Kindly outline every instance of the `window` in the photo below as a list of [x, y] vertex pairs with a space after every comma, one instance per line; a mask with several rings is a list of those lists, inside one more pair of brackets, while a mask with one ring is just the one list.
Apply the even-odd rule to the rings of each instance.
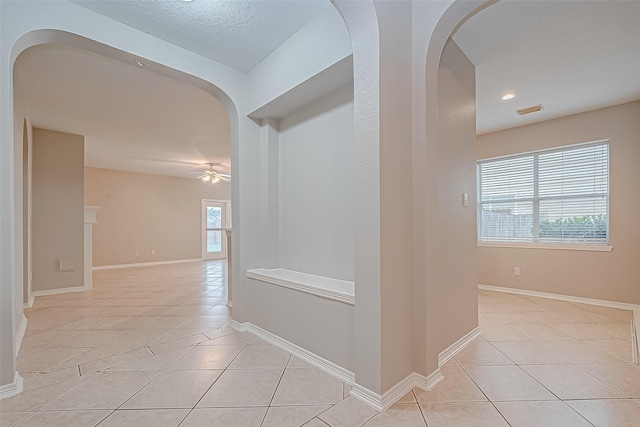
[[522, 242], [596, 244], [606, 244], [608, 240], [608, 140], [591, 143], [479, 161], [477, 165], [478, 191], [478, 240], [482, 242]]

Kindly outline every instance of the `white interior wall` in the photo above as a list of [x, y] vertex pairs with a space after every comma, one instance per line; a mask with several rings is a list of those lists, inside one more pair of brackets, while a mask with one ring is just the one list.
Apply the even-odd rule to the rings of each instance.
[[345, 25], [337, 10], [333, 9], [319, 16], [292, 36], [273, 52], [253, 68], [247, 75], [247, 115], [284, 94], [335, 63], [349, 56], [352, 52], [349, 34]]
[[[414, 266], [413, 270], [414, 290], [414, 331], [417, 336], [425, 336], [424, 348], [414, 348], [414, 362], [418, 371], [431, 372], [438, 367], [438, 355], [446, 349], [446, 342], [453, 342], [460, 338], [455, 331], [467, 320], [459, 318], [458, 309], [444, 312], [439, 309], [442, 299], [456, 301], [456, 287], [449, 288], [438, 280], [440, 255], [438, 219], [439, 215], [438, 196], [438, 186], [439, 108], [438, 101], [440, 60], [446, 43], [458, 25], [491, 2], [471, 2], [456, 0], [437, 2], [413, 2], [413, 77], [414, 99], [412, 114], [414, 126], [413, 142], [414, 146], [413, 167], [414, 237]], [[466, 289], [465, 296], [476, 295], [478, 291]], [[439, 332], [441, 325], [448, 325], [448, 333]]]
[[354, 311], [354, 338], [353, 345], [354, 371], [356, 382], [365, 389], [381, 394], [381, 356], [380, 273], [380, 175], [379, 150], [379, 36], [376, 12], [372, 2], [358, 2], [340, 1], [335, 3], [349, 29], [353, 48], [354, 86], [354, 262], [356, 305]]
[[[318, 100], [312, 102], [298, 112], [282, 119], [279, 124], [269, 120], [264, 120], [261, 134], [262, 172], [262, 224], [264, 236], [265, 268], [282, 268], [330, 278], [352, 281], [354, 276], [353, 149], [353, 86], [347, 86]], [[247, 279], [248, 321], [348, 370], [353, 369], [354, 306], [255, 280]]]
[[[475, 67], [453, 40], [449, 39], [440, 59], [438, 94], [439, 131], [438, 152], [438, 236], [437, 243], [439, 252], [436, 285], [429, 296], [439, 302], [435, 308], [438, 319], [445, 319], [455, 312], [456, 322], [442, 322], [434, 329], [433, 342], [436, 348], [445, 349], [458, 339], [478, 327], [477, 285], [476, 190], [475, 162], [476, 158]], [[467, 194], [467, 205], [463, 204], [463, 194]]]
[[347, 370], [354, 371], [355, 363], [353, 351], [354, 335], [354, 307], [350, 305], [251, 279], [247, 279], [247, 291], [251, 296], [247, 302], [250, 322], [323, 358]]
[[[344, 351], [346, 341], [353, 345], [353, 354], [343, 351], [335, 359], [354, 369], [357, 382], [380, 397], [407, 368], [405, 344], [415, 338], [422, 344], [425, 336], [416, 333], [406, 312], [426, 310], [427, 302], [391, 306], [382, 317], [382, 296], [401, 289], [405, 302], [424, 286], [427, 269], [417, 277], [410, 261], [397, 265], [393, 255], [381, 260], [381, 240], [390, 252], [397, 246], [415, 248], [408, 256], [426, 269], [424, 243], [416, 243], [415, 239], [428, 241], [427, 233], [405, 239], [406, 228], [397, 236], [392, 214], [381, 217], [380, 206], [390, 213], [394, 209], [393, 179], [381, 185], [381, 170], [387, 178], [399, 174], [406, 180], [417, 182], [416, 172], [435, 165], [420, 155], [437, 140], [428, 124], [435, 111], [431, 90], [438, 71], [424, 62], [425, 52], [439, 18], [453, 1], [427, 2], [420, 6], [424, 14], [415, 15], [417, 4], [403, 3], [401, 10], [383, 6], [383, 2], [356, 2], [337, 0], [336, 5], [348, 25], [354, 52], [354, 275], [356, 283], [356, 306], [350, 318], [349, 307], [338, 306], [324, 307], [320, 302], [311, 308], [297, 298], [312, 296], [287, 294], [263, 286], [258, 289], [243, 274], [248, 269], [264, 267], [269, 234], [261, 217], [268, 209], [262, 180], [269, 155], [260, 142], [260, 127], [239, 112], [253, 111], [247, 105], [247, 76], [220, 64], [88, 11], [68, 2], [0, 2], [1, 40], [2, 125], [0, 151], [1, 178], [0, 207], [3, 217], [0, 237], [2, 293], [12, 295], [16, 266], [9, 255], [15, 246], [12, 205], [14, 183], [11, 166], [14, 158], [11, 126], [13, 85], [11, 72], [16, 56], [27, 47], [39, 43], [75, 39], [47, 29], [56, 28], [89, 38], [79, 43], [92, 46], [98, 53], [111, 54], [110, 46], [123, 51], [121, 58], [130, 59], [139, 56], [149, 61], [152, 70], [181, 78], [199, 85], [204, 85], [215, 95], [223, 98], [228, 109], [232, 126], [232, 191], [234, 235], [234, 318], [241, 322], [253, 319], [263, 324], [295, 329], [295, 310], [301, 309], [310, 314], [309, 321], [330, 324], [330, 329], [299, 338], [301, 343], [310, 340], [311, 351], [329, 341]], [[386, 19], [387, 28], [411, 28], [412, 16], [418, 24], [412, 28], [414, 39], [422, 37], [419, 44], [414, 44], [413, 61], [406, 55], [411, 49], [403, 49], [401, 63], [393, 49], [396, 36], [391, 33], [381, 34], [377, 18]], [[392, 352], [394, 340], [381, 341], [383, 324], [387, 334], [402, 331], [401, 365], [394, 365], [395, 357], [382, 362], [382, 345]], [[402, 153], [381, 165], [381, 143], [390, 149], [397, 142], [393, 126], [401, 130]], [[289, 69], [303, 68], [305, 55], [326, 59], [325, 51], [301, 47]], [[415, 99], [403, 102], [401, 112], [389, 103], [397, 98], [391, 95], [396, 85], [413, 92]], [[427, 194], [416, 199], [430, 205], [433, 187], [421, 185], [413, 188], [403, 186], [402, 194]], [[437, 228], [436, 224], [425, 219], [414, 204], [406, 209], [413, 209], [412, 226], [421, 223], [422, 230]], [[12, 361], [2, 362], [2, 379], [4, 383], [13, 371]], [[289, 89], [298, 84], [294, 76], [282, 71], [277, 77], [289, 81]], [[326, 315], [335, 316], [338, 337], [332, 337], [334, 325], [321, 319]], [[435, 360], [438, 349], [426, 349], [424, 359]], [[379, 50], [379, 37], [386, 37], [385, 50]], [[2, 320], [12, 311], [2, 304]], [[402, 32], [402, 43], [410, 43], [408, 32]], [[448, 313], [448, 318], [436, 321], [455, 321], [455, 313]], [[6, 347], [6, 332], [2, 328], [3, 352]], [[411, 150], [413, 141], [413, 165], [407, 164]], [[421, 75], [428, 90], [420, 92]], [[156, 63], [178, 71], [171, 74]], [[412, 73], [397, 71], [413, 65]], [[394, 117], [407, 117], [394, 125]], [[436, 42], [442, 45], [450, 33]], [[398, 281], [394, 271], [404, 272]], [[381, 87], [385, 87], [386, 95], [380, 98]], [[381, 140], [381, 122], [386, 126]], [[406, 132], [406, 123], [414, 132]], [[379, 109], [382, 100], [387, 108]], [[418, 76], [410, 82], [409, 75]], [[406, 171], [413, 167], [413, 175]]]
[[409, 2], [382, 2], [375, 2], [380, 36], [379, 128], [380, 198], [380, 263], [381, 349], [381, 390], [387, 390], [403, 380], [413, 372], [412, 348], [424, 340], [425, 336], [414, 336], [412, 325], [413, 314], [411, 309], [413, 297], [412, 280], [412, 244], [414, 236], [412, 225], [413, 210], [412, 191], [412, 170], [410, 166], [413, 154], [412, 137], [413, 132], [411, 112], [414, 94], [411, 84], [412, 60], [410, 19], [413, 5]]
[[315, 102], [297, 113], [285, 118], [280, 122], [279, 149], [279, 193], [280, 267], [291, 270], [349, 281], [354, 281], [354, 262], [353, 151], [353, 86], [348, 86]]
[[[24, 126], [24, 122], [28, 116], [26, 100], [24, 99], [22, 83], [19, 76], [19, 71], [13, 74], [16, 81], [16, 91], [14, 99], [14, 108], [15, 114], [13, 119], [14, 131], [14, 177], [16, 184], [14, 196], [16, 219], [15, 217], [16, 237], [16, 264], [22, 264], [24, 256], [24, 215], [22, 215], [22, 211], [24, 200], [28, 195], [24, 193], [24, 136], [23, 132]], [[24, 269], [16, 272], [16, 281], [23, 284]], [[20, 307], [16, 298], [16, 309]], [[14, 318], [19, 319], [18, 312]], [[24, 294], [24, 288], [21, 292]]]
[[[24, 96], [22, 83], [18, 72], [14, 72], [14, 77], [17, 81], [16, 90], [16, 95], [13, 101], [13, 106], [16, 112], [13, 118], [14, 134], [14, 146], [13, 177], [15, 181], [15, 187], [13, 196], [14, 210], [15, 249], [13, 256], [16, 267], [14, 279], [16, 283], [15, 290], [11, 299], [13, 303], [13, 316], [14, 354], [18, 351], [26, 326], [26, 319], [22, 310], [25, 300], [25, 288], [27, 288], [26, 297], [28, 302], [28, 286], [24, 286], [25, 280], [28, 274], [24, 267], [26, 245], [25, 238], [25, 217], [23, 213], [24, 200], [28, 200], [29, 194], [25, 190], [25, 180], [24, 166], [29, 160], [28, 152], [25, 160], [24, 155], [24, 133], [25, 121], [28, 117], [28, 106]], [[26, 226], [30, 225], [27, 219]]]
[[[14, 148], [13, 69], [17, 56], [28, 47], [44, 43], [64, 43], [123, 61], [134, 61], [137, 56], [148, 60], [149, 71], [163, 74], [203, 88], [221, 100], [229, 113], [232, 131], [232, 169], [233, 173], [232, 200], [236, 201], [233, 212], [233, 224], [244, 224], [243, 232], [233, 233], [238, 244], [234, 245], [234, 259], [239, 260], [236, 270], [243, 265], [260, 265], [259, 252], [247, 251], [244, 257], [239, 256], [240, 247], [249, 248], [259, 246], [259, 228], [255, 227], [259, 213], [251, 209], [251, 200], [255, 200], [257, 193], [253, 174], [256, 164], [252, 146], [239, 147], [237, 139], [256, 140], [259, 128], [253, 121], [237, 113], [238, 109], [244, 112], [244, 74], [191, 52], [89, 11], [70, 2], [33, 1], [29, 2], [0, 2], [0, 50], [2, 57], [0, 64], [0, 118], [0, 211], [2, 218], [0, 225], [0, 278], [1, 330], [0, 385], [15, 388], [15, 358], [11, 356], [16, 348], [13, 338], [20, 323], [16, 319], [22, 315], [22, 281], [16, 278], [23, 269], [23, 263], [16, 258], [16, 220], [22, 213], [22, 204], [16, 205], [14, 198], [19, 183], [14, 174], [14, 163], [17, 154]], [[234, 316], [242, 317], [242, 281], [238, 282], [239, 291], [234, 294]], [[244, 184], [244, 188], [241, 200], [237, 187]], [[242, 167], [246, 170], [242, 178], [237, 173]]]
[[[353, 153], [353, 87], [347, 87], [330, 94], [331, 88], [340, 88], [315, 77], [351, 55], [349, 35], [337, 11], [319, 17], [293, 36], [248, 73], [248, 113], [260, 109], [261, 125], [260, 136], [257, 146], [259, 154], [257, 171], [260, 203], [256, 208], [260, 215], [262, 264], [252, 268], [284, 268], [332, 278], [353, 280]], [[353, 306], [246, 278], [246, 320], [349, 370], [353, 367]], [[282, 118], [282, 112], [294, 110], [280, 106], [292, 100], [302, 107]], [[325, 205], [337, 205], [339, 219], [324, 214]]]

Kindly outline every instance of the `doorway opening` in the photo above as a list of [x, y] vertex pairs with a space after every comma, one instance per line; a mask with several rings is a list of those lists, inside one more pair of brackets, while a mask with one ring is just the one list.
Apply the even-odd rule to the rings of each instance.
[[230, 201], [202, 199], [202, 258], [205, 260], [215, 260], [227, 258], [227, 231], [230, 230], [230, 220], [231, 216], [230, 212], [231, 206]]

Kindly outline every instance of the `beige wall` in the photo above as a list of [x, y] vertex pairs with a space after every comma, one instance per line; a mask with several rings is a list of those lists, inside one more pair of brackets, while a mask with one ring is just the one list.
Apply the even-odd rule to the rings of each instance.
[[[83, 208], [84, 188], [83, 178], [84, 168], [84, 136], [33, 128], [33, 149], [32, 244], [32, 257], [33, 291], [44, 291], [63, 288], [84, 286], [83, 270], [84, 262], [84, 212]], [[56, 272], [56, 262], [57, 258], [67, 258], [73, 261], [73, 271]]]
[[[437, 226], [438, 230], [436, 279], [427, 296], [428, 300], [436, 302], [427, 315], [432, 344], [441, 352], [477, 326], [476, 210], [475, 205], [475, 68], [453, 40], [449, 38], [441, 58], [438, 80], [438, 176], [437, 191], [438, 209]], [[463, 193], [468, 193], [468, 207], [463, 206]]]
[[[124, 264], [201, 258], [201, 199], [229, 200], [230, 196], [230, 184], [221, 182], [213, 185], [193, 179], [93, 168], [85, 168], [85, 206], [104, 206], [97, 214], [98, 223], [93, 226], [93, 266], [117, 265]], [[151, 255], [152, 250], [156, 251], [156, 255]]]
[[[492, 248], [478, 247], [479, 267], [479, 283], [484, 284], [629, 303], [640, 304], [640, 166], [640, 101], [638, 101], [479, 136], [477, 147], [478, 159], [605, 139], [610, 140], [610, 164], [609, 241], [613, 248], [612, 252], [596, 252], [534, 249]], [[513, 276], [513, 269], [517, 265], [521, 270], [521, 276]]]

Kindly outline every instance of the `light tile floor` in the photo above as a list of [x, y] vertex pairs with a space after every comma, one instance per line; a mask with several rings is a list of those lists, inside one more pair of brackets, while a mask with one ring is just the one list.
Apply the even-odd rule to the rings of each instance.
[[94, 272], [94, 291], [37, 298], [33, 308], [28, 310], [28, 329], [16, 364], [25, 379], [25, 393], [0, 402], [0, 426], [165, 426], [169, 427], [236, 426], [276, 427], [299, 426], [418, 426], [423, 427], [640, 426], [640, 367], [631, 364], [630, 312], [626, 311], [485, 291], [479, 291], [479, 323], [483, 334], [442, 368], [445, 379], [431, 392], [415, 389], [381, 415], [348, 395], [349, 387], [336, 379], [248, 333], [238, 333], [225, 325], [229, 318], [225, 302], [225, 262], [208, 262]]

